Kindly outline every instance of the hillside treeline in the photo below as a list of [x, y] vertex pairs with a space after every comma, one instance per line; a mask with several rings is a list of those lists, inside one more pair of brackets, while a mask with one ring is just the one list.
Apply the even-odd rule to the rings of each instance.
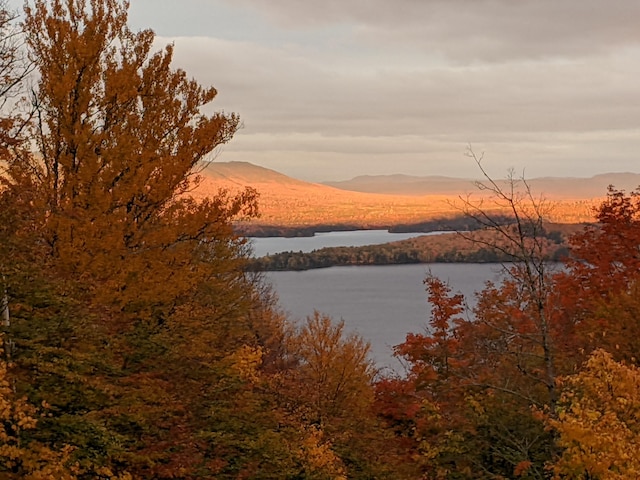
[[[303, 270], [336, 266], [413, 264], [413, 263], [491, 263], [510, 262], [514, 260], [514, 256], [504, 249], [505, 239], [492, 230], [487, 229], [467, 232], [451, 233], [423, 236], [385, 244], [356, 247], [328, 247], [306, 253], [300, 252], [284, 252], [259, 258], [251, 262], [250, 269], [257, 271]], [[568, 255], [568, 235], [584, 227], [579, 225], [545, 224], [545, 229], [538, 235], [543, 247], [542, 253], [545, 260], [553, 262], [560, 261]], [[505, 227], [514, 225], [513, 221], [504, 223]]]
[[[240, 123], [236, 114], [201, 113], [217, 94], [171, 66], [173, 46], [153, 53], [154, 35], [149, 31], [132, 32], [127, 26], [127, 3], [114, 0], [36, 0], [27, 5], [24, 24], [16, 25], [9, 10], [0, 7], [0, 92], [7, 101], [0, 120], [0, 324], [0, 477], [10, 479], [357, 479], [636, 478], [640, 469], [639, 274], [640, 196], [612, 190], [597, 212], [597, 222], [569, 238], [570, 257], [561, 273], [546, 270], [546, 237], [538, 215], [523, 214], [514, 226], [496, 223], [487, 242], [513, 258], [503, 284], [488, 284], [469, 312], [462, 297], [437, 278], [426, 278], [427, 296], [433, 307], [425, 332], [411, 333], [394, 351], [408, 365], [405, 375], [384, 377], [368, 359], [368, 343], [318, 311], [297, 325], [288, 320], [258, 274], [248, 272], [250, 249], [234, 231], [233, 222], [255, 216], [258, 205], [253, 190], [196, 201], [189, 194], [205, 155], [231, 139]], [[520, 204], [508, 196], [498, 197], [519, 212]]]

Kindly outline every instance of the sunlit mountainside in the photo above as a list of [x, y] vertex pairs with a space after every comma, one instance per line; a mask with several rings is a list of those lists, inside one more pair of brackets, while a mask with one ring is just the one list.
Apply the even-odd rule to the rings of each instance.
[[[460, 214], [461, 198], [481, 199], [485, 195], [476, 188], [472, 180], [443, 177], [412, 177], [403, 175], [358, 177], [350, 181], [322, 184], [305, 182], [247, 162], [213, 162], [202, 172], [203, 180], [193, 194], [198, 197], [212, 195], [221, 188], [236, 191], [248, 186], [256, 189], [260, 194], [261, 217], [251, 222], [255, 224], [295, 227], [319, 225], [346, 225], [361, 228], [384, 227], [450, 217]], [[630, 190], [640, 183], [640, 174], [607, 174], [589, 178], [537, 178], [528, 182], [536, 199], [541, 195], [555, 205], [549, 219], [556, 222], [574, 223], [592, 220], [592, 207], [605, 196], [608, 184]]]
[[195, 197], [213, 195], [220, 188], [236, 191], [247, 186], [254, 188], [260, 193], [260, 205], [261, 217], [252, 222], [261, 224], [287, 226], [306, 226], [324, 224], [347, 224], [363, 228], [406, 222], [412, 222], [451, 214], [452, 208], [448, 202], [451, 196], [435, 195], [426, 197], [404, 196], [394, 196], [347, 191], [324, 185], [300, 181], [265, 168], [242, 162], [213, 163], [203, 171], [203, 180], [194, 193]]

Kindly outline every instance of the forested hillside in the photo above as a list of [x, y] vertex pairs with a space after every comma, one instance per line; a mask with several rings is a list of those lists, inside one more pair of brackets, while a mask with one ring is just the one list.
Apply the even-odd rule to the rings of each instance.
[[[455, 181], [452, 188], [442, 191], [435, 188], [422, 188], [418, 195], [409, 188], [404, 192], [400, 188], [392, 194], [370, 193], [344, 190], [325, 185], [301, 181], [268, 169], [244, 162], [206, 163], [201, 180], [190, 194], [196, 198], [206, 198], [216, 194], [221, 187], [235, 194], [248, 186], [259, 191], [260, 205], [260, 216], [236, 222], [236, 227], [243, 233], [250, 236], [299, 236], [334, 230], [409, 228], [413, 231], [430, 225], [441, 225], [443, 229], [464, 229], [443, 226], [466, 222], [461, 213], [465, 198], [470, 195], [478, 200], [484, 198], [484, 192], [475, 188], [473, 181]], [[585, 179], [564, 182], [564, 179], [548, 179], [544, 185], [555, 185], [554, 195], [547, 197], [555, 202], [555, 208], [547, 220], [558, 223], [579, 223], [591, 220], [593, 208], [605, 197], [607, 182], [600, 179], [601, 188], [593, 195], [585, 195], [582, 183], [590, 183]], [[497, 216], [506, 212], [494, 211]]]
[[358, 479], [637, 478], [640, 471], [640, 323], [640, 195], [612, 190], [596, 212], [594, 224], [571, 236], [565, 270], [547, 271], [547, 240], [544, 212], [528, 192], [502, 191], [494, 184], [487, 187], [497, 206], [513, 213], [514, 224], [495, 223], [479, 206], [468, 204], [466, 211], [495, 235], [481, 240], [510, 257], [505, 283], [487, 285], [472, 311], [465, 311], [465, 299], [437, 278], [426, 278], [426, 294], [434, 309], [423, 333], [410, 333], [395, 352], [409, 367], [404, 377], [384, 377], [369, 360], [367, 342], [320, 312], [312, 313], [300, 326], [289, 322], [259, 274], [250, 273], [247, 241], [235, 233], [234, 222], [255, 217], [260, 206], [254, 189], [196, 197], [189, 195], [208, 154], [231, 139], [241, 123], [237, 114], [203, 113], [218, 93], [171, 66], [173, 45], [154, 52], [153, 31], [132, 32], [127, 25], [127, 3], [116, 0], [36, 0], [28, 2], [21, 25], [4, 3], [0, 7], [0, 90], [4, 104], [0, 120], [0, 324], [0, 479]]

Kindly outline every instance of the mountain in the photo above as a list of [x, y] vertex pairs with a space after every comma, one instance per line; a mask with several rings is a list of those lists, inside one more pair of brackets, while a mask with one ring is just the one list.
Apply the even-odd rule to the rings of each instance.
[[329, 182], [323, 182], [324, 185], [345, 190], [372, 193], [399, 195], [425, 195], [434, 194], [457, 195], [474, 189], [473, 180], [439, 176], [427, 176], [423, 177], [397, 174], [393, 175], [365, 175], [356, 177], [350, 180]]
[[[201, 173], [202, 180], [196, 191], [196, 196], [214, 194], [218, 189], [223, 188], [235, 192], [247, 187], [252, 187], [259, 191], [262, 196], [276, 201], [277, 198], [284, 199], [292, 197], [304, 199], [305, 196], [315, 197], [346, 196], [351, 197], [355, 193], [336, 189], [329, 186], [299, 180], [269, 169], [246, 162], [210, 162]], [[361, 196], [361, 193], [356, 193], [356, 196]]]
[[409, 223], [419, 221], [423, 218], [432, 218], [436, 214], [449, 216], [452, 209], [445, 197], [430, 196], [427, 203], [423, 197], [394, 196], [348, 191], [324, 185], [293, 179], [275, 171], [244, 162], [213, 162], [201, 172], [202, 181], [192, 193], [194, 197], [213, 196], [222, 188], [234, 193], [248, 186], [258, 191], [261, 216], [256, 222], [263, 224], [293, 227], [316, 225], [329, 225], [359, 228], [387, 227], [399, 223]]
[[289, 177], [276, 171], [252, 164], [248, 162], [243, 162], [236, 161], [232, 162], [210, 162], [202, 172], [205, 180], [211, 180], [219, 182], [234, 184], [241, 186], [256, 184], [277, 184], [291, 186], [307, 186], [312, 184]]
[[[351, 191], [392, 195], [458, 195], [475, 190], [474, 180], [439, 176], [378, 175], [374, 176], [366, 175], [357, 177], [345, 181], [323, 182], [324, 185]], [[605, 196], [608, 185], [613, 185], [617, 188], [630, 191], [640, 186], [640, 174], [632, 173], [608, 173], [587, 178], [565, 177], [547, 177], [527, 179], [527, 183], [536, 194], [555, 199], [586, 199]]]
[[[202, 181], [192, 193], [194, 197], [214, 196], [222, 188], [234, 193], [248, 186], [258, 190], [261, 217], [248, 222], [254, 224], [291, 227], [295, 228], [321, 225], [342, 228], [383, 228], [403, 224], [412, 224], [443, 218], [450, 218], [461, 214], [460, 198], [472, 193], [473, 199], [480, 199], [487, 194], [477, 190], [472, 180], [443, 177], [414, 177], [403, 175], [357, 177], [351, 181], [322, 184], [307, 182], [292, 178], [272, 170], [245, 162], [211, 162], [201, 173]], [[640, 183], [640, 174], [608, 174], [586, 179], [543, 178], [531, 180], [530, 185], [536, 197], [540, 192], [558, 202], [552, 221], [569, 223], [586, 221], [592, 219], [592, 207], [597, 204], [596, 198], [604, 198], [609, 183], [635, 186]], [[487, 208], [491, 208], [491, 203], [486, 203]]]

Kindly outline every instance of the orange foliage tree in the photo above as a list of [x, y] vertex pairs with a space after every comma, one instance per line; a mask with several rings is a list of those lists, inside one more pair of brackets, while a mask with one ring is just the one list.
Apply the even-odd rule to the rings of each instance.
[[[408, 424], [413, 430], [414, 448], [425, 461], [423, 467], [431, 476], [447, 478], [454, 474], [472, 478], [480, 469], [494, 475], [544, 478], [545, 464], [553, 458], [555, 451], [552, 436], [532, 413], [531, 406], [548, 407], [553, 413], [558, 396], [556, 382], [560, 359], [556, 324], [560, 317], [560, 302], [555, 293], [555, 276], [546, 256], [544, 221], [549, 209], [543, 200], [536, 200], [524, 179], [515, 179], [511, 174], [504, 184], [495, 181], [486, 174], [478, 157], [469, 151], [486, 178], [478, 187], [490, 195], [477, 204], [466, 198], [462, 206], [464, 213], [495, 234], [489, 242], [478, 236], [475, 241], [508, 257], [512, 262], [503, 265], [503, 279], [497, 284], [487, 283], [466, 320], [461, 317], [465, 300], [459, 295], [452, 295], [450, 289], [436, 278], [426, 280], [432, 312], [427, 335], [408, 335], [406, 342], [396, 347], [397, 354], [405, 358], [412, 370], [401, 390], [410, 392], [416, 407], [412, 410], [416, 418]], [[494, 210], [510, 213], [510, 221], [492, 214]], [[421, 446], [419, 439], [428, 439], [429, 447]], [[471, 242], [475, 239], [462, 231]], [[390, 399], [388, 392], [383, 399]]]
[[315, 472], [325, 472], [317, 478], [371, 478], [379, 475], [385, 478], [395, 478], [395, 461], [388, 451], [384, 431], [373, 412], [374, 391], [372, 382], [377, 372], [369, 356], [369, 344], [356, 334], [346, 334], [344, 321], [335, 322], [326, 315], [315, 312], [301, 326], [290, 334], [287, 343], [289, 367], [272, 387], [277, 390], [280, 404], [284, 405], [289, 418], [302, 427], [304, 450], [309, 453], [308, 444], [317, 445], [309, 451], [323, 452], [324, 466], [310, 464], [304, 470], [304, 478], [314, 478]]
[[572, 256], [569, 260], [567, 272], [559, 277], [559, 287], [562, 291], [565, 330], [564, 337], [572, 340], [578, 347], [577, 363], [581, 362], [593, 349], [602, 348], [614, 355], [614, 359], [637, 363], [640, 356], [640, 328], [636, 318], [640, 307], [638, 293], [640, 286], [640, 191], [627, 193], [610, 188], [607, 198], [596, 211], [597, 222], [571, 238]]
[[[428, 335], [411, 334], [396, 350], [412, 367], [406, 379], [380, 381], [378, 403], [382, 417], [386, 418], [414, 457], [423, 460], [422, 470], [434, 477], [484, 478], [482, 474], [529, 478], [545, 478], [552, 467], [559, 477], [572, 474], [577, 478], [629, 478], [636, 467], [622, 451], [607, 443], [612, 438], [632, 436], [636, 424], [631, 421], [636, 380], [633, 367], [639, 358], [638, 325], [638, 251], [640, 247], [640, 198], [637, 192], [629, 194], [611, 189], [607, 199], [596, 211], [598, 221], [571, 239], [571, 254], [562, 270], [550, 271], [536, 237], [543, 234], [541, 213], [527, 189], [522, 198], [490, 181], [488, 189], [513, 208], [516, 225], [499, 225], [479, 206], [467, 205], [471, 214], [508, 240], [493, 247], [513, 256], [513, 263], [505, 267], [505, 278], [496, 285], [489, 283], [479, 295], [469, 321], [460, 317], [463, 301], [437, 279], [427, 278], [432, 317]], [[600, 431], [597, 441], [586, 435], [589, 429]], [[581, 361], [596, 349], [601, 349], [584, 365]], [[547, 411], [546, 427], [536, 411]], [[626, 361], [631, 367], [619, 366], [614, 360]], [[621, 381], [610, 383], [617, 371]]]
[[11, 318], [7, 333], [12, 345], [16, 389], [36, 405], [44, 401], [52, 407], [32, 435], [45, 445], [75, 447], [69, 458], [80, 478], [97, 478], [96, 469], [145, 478], [188, 478], [249, 475], [253, 471], [285, 471], [293, 462], [284, 433], [273, 433], [277, 428], [276, 406], [261, 410], [274, 399], [254, 388], [252, 376], [234, 360], [265, 349], [280, 327], [262, 302], [254, 278], [243, 271], [246, 257], [245, 241], [233, 232], [233, 218], [256, 214], [256, 194], [249, 190], [232, 197], [224, 193], [197, 202], [188, 195], [212, 150], [230, 139], [238, 126], [238, 116], [223, 113], [203, 114], [201, 109], [215, 98], [216, 91], [189, 79], [184, 71], [171, 68], [172, 46], [152, 54], [153, 32], [131, 32], [126, 25], [128, 3], [111, 0], [37, 0], [27, 6], [24, 33], [29, 54], [38, 75], [32, 98], [34, 113], [25, 148], [13, 147], [4, 160], [0, 240]]
[[62, 277], [83, 276], [91, 295], [110, 301], [120, 309], [143, 306], [164, 316], [199, 283], [220, 278], [220, 285], [234, 280], [224, 275], [238, 269], [234, 262], [243, 244], [233, 233], [229, 221], [239, 214], [255, 214], [255, 194], [249, 190], [229, 199], [223, 191], [216, 197], [196, 202], [186, 195], [198, 180], [197, 172], [214, 149], [231, 138], [239, 123], [237, 115], [220, 113], [205, 116], [200, 110], [217, 96], [215, 88], [203, 88], [183, 71], [171, 68], [173, 47], [152, 54], [153, 32], [146, 30], [135, 33], [127, 28], [127, 5], [117, 1], [57, 0], [52, 2], [38, 1], [26, 8], [25, 35], [31, 58], [40, 74], [33, 98], [36, 120], [32, 125], [31, 137], [37, 146], [37, 153], [21, 152], [9, 160], [8, 177], [10, 185], [33, 192], [31, 200], [46, 250], [42, 253], [53, 260]]

